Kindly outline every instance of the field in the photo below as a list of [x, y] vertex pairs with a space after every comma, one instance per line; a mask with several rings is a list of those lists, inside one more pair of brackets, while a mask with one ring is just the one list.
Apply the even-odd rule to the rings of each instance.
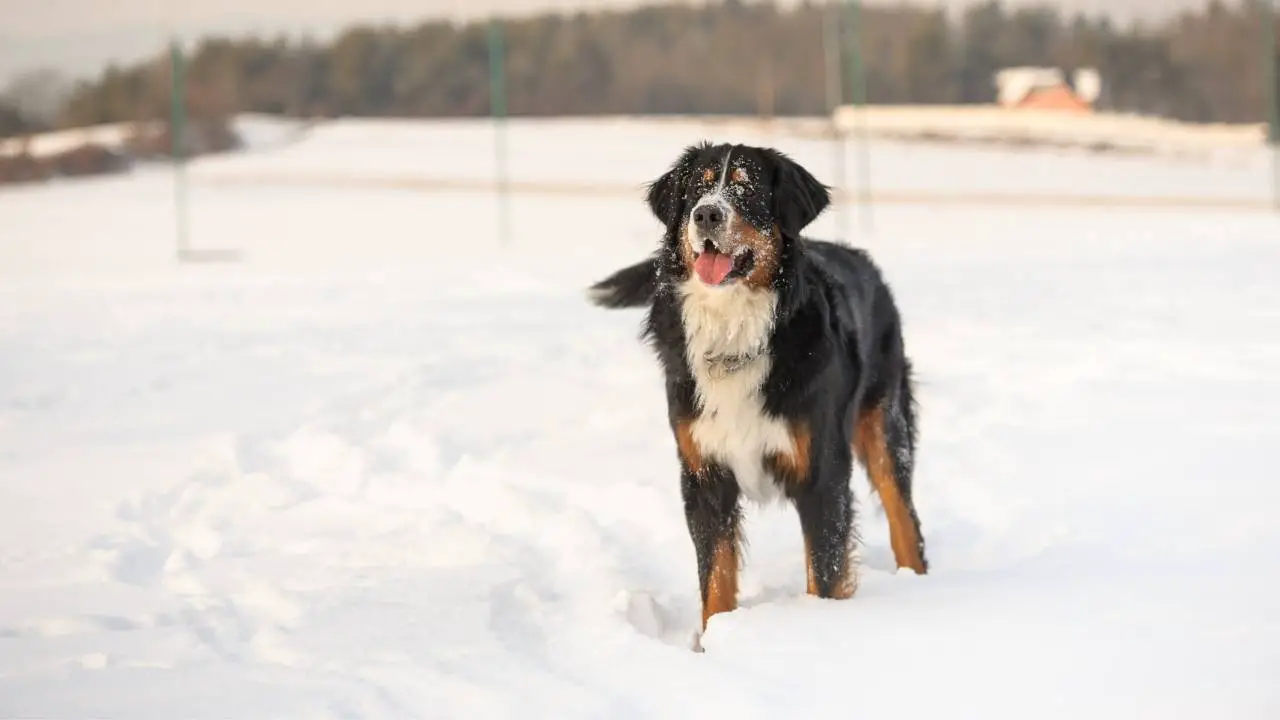
[[[933, 569], [927, 578], [894, 573], [884, 517], [862, 478], [854, 477], [865, 544], [861, 591], [848, 603], [806, 598], [799, 523], [784, 507], [751, 510], [742, 610], [713, 618], [699, 655], [689, 651], [698, 618], [696, 579], [658, 371], [637, 337], [640, 313], [597, 311], [584, 301], [585, 285], [650, 249], [658, 231], [638, 195], [684, 145], [705, 135], [780, 145], [829, 182], [834, 173], [825, 145], [737, 126], [625, 122], [519, 122], [511, 128], [512, 238], [500, 245], [494, 197], [479, 189], [493, 162], [490, 128], [471, 123], [335, 122], [298, 137], [257, 122], [252, 151], [199, 161], [191, 170], [192, 245], [243, 251], [239, 265], [174, 265], [171, 176], [155, 167], [125, 177], [0, 190], [0, 716], [78, 718], [806, 717], [834, 713], [862, 718], [1270, 718], [1279, 716], [1280, 483], [1271, 465], [1280, 435], [1280, 215], [1196, 206], [1185, 198], [1262, 201], [1268, 192], [1266, 158], [1243, 151], [1199, 161], [880, 143], [871, 148], [876, 192], [1085, 194], [1116, 197], [1116, 205], [877, 204], [868, 224], [850, 205], [847, 226], [876, 256], [897, 292], [920, 381], [922, 439], [916, 490]], [[831, 237], [841, 225], [834, 209], [810, 228]]]

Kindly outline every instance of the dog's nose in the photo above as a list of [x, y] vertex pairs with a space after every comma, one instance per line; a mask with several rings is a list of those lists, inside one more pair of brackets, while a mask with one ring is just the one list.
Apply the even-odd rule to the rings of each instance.
[[693, 214], [693, 220], [696, 228], [703, 233], [709, 233], [719, 228], [724, 222], [724, 212], [717, 206], [708, 204], [696, 207]]

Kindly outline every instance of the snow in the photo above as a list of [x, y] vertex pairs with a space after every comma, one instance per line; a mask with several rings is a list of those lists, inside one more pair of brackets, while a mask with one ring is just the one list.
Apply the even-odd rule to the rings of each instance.
[[[116, 148], [123, 148], [136, 130], [134, 123], [107, 123], [93, 126], [38, 133], [23, 137], [0, 139], [0, 155], [14, 155], [24, 150], [36, 157], [61, 154], [90, 143]], [[295, 139], [304, 129], [303, 123], [282, 117], [256, 114], [245, 114], [237, 117], [233, 126], [245, 147], [253, 149], [271, 148]]]
[[[0, 717], [322, 718], [807, 716], [833, 709], [859, 717], [1268, 718], [1280, 712], [1280, 631], [1274, 594], [1280, 577], [1280, 489], [1272, 469], [1280, 399], [1280, 216], [1257, 212], [924, 205], [877, 206], [869, 246], [897, 292], [920, 382], [921, 436], [916, 495], [932, 568], [927, 577], [895, 572], [883, 515], [860, 477], [863, 582], [847, 603], [806, 598], [799, 526], [789, 509], [751, 509], [741, 610], [715, 617], [694, 654], [698, 594], [658, 369], [636, 337], [641, 313], [597, 310], [585, 303], [585, 285], [648, 251], [657, 230], [638, 194], [515, 195], [512, 243], [497, 244], [493, 199], [485, 193], [273, 180], [288, 173], [484, 178], [490, 129], [482, 125], [348, 122], [314, 128], [292, 142], [195, 163], [191, 178], [193, 245], [243, 249], [244, 264], [174, 267], [169, 177], [161, 170], [0, 191]], [[1265, 197], [1265, 164], [1219, 165], [889, 144], [874, 147], [878, 187], [968, 190], [974, 184], [1013, 189]], [[530, 182], [570, 180], [642, 188], [702, 129], [684, 124], [513, 123], [513, 170]], [[805, 161], [825, 180], [832, 168], [819, 142], [759, 135]], [[834, 212], [814, 223], [814, 234], [834, 233]]]
[[[1016, 102], [1038, 85], [1062, 82], [1062, 71], [1057, 68], [1008, 68], [1008, 82], [1001, 86], [1001, 105], [899, 105], [840, 106], [833, 115], [834, 122], [844, 133], [868, 132], [871, 136], [973, 142], [995, 142], [1007, 145], [1032, 144], [1086, 150], [1098, 145], [1122, 152], [1199, 158], [1253, 154], [1265, 147], [1267, 132], [1265, 123], [1193, 123], [1155, 116], [1102, 111], [1079, 112], [1049, 108], [1007, 108], [1002, 104]], [[1078, 89], [1088, 84], [1088, 70], [1083, 78], [1076, 79]]]

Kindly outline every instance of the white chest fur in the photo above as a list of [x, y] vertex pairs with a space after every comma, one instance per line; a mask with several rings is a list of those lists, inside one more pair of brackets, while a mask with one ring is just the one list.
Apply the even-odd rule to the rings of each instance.
[[[779, 498], [779, 487], [763, 464], [763, 458], [770, 453], [793, 453], [793, 440], [787, 424], [765, 412], [761, 388], [771, 368], [771, 359], [764, 349], [773, 328], [776, 295], [769, 291], [751, 289], [738, 284], [725, 288], [709, 288], [694, 277], [682, 286], [682, 317], [687, 341], [687, 356], [695, 381], [699, 414], [691, 427], [691, 433], [701, 455], [731, 468], [743, 494], [756, 502], [763, 503]], [[725, 372], [720, 365], [706, 358], [753, 354], [755, 358], [731, 372]]]

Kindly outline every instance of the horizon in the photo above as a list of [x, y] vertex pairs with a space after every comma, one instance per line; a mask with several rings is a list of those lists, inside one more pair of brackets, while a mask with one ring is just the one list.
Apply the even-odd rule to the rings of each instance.
[[[173, 35], [187, 42], [210, 36], [242, 37], [252, 35], [328, 38], [356, 24], [412, 24], [437, 19], [464, 21], [495, 15], [515, 17], [548, 13], [630, 8], [654, 3], [641, 0], [432, 0], [426, 2], [406, 0], [227, 0], [221, 3], [168, 8], [171, 14], [160, 17], [150, 0], [120, 0], [106, 7], [90, 0], [0, 0], [0, 17], [23, 17], [24, 23], [8, 23], [11, 29], [0, 32], [0, 87], [23, 72], [50, 68], [73, 80], [97, 75], [110, 64], [134, 62], [161, 51]], [[1119, 24], [1160, 21], [1183, 11], [1205, 7], [1207, 0], [1004, 0], [1007, 6], [1052, 6], [1067, 14], [1106, 15]], [[872, 2], [868, 5], [938, 5], [953, 13], [977, 0], [937, 0], [933, 2]], [[773, 4], [784, 6], [798, 5], [798, 0], [773, 0]]]

